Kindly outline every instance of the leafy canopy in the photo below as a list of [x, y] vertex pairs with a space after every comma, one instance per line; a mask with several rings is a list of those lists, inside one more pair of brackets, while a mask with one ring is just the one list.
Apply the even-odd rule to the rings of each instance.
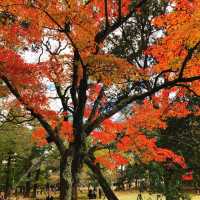
[[[189, 90], [190, 95], [199, 94], [199, 81], [200, 77], [199, 64], [199, 52], [200, 36], [198, 28], [200, 7], [198, 0], [167, 0], [169, 9], [167, 13], [151, 19], [152, 24], [162, 31], [162, 36], [154, 42], [150, 43], [144, 53], [147, 57], [148, 66], [140, 67], [136, 64], [131, 63], [124, 59], [111, 54], [107, 51], [106, 40], [107, 36], [118, 28], [135, 13], [142, 14], [141, 5], [147, 1], [105, 1], [95, 0], [87, 1], [71, 0], [67, 1], [51, 0], [39, 0], [35, 1], [25, 0], [0, 0], [0, 32], [1, 36], [0, 51], [0, 78], [10, 91], [15, 97], [14, 103], [10, 98], [7, 102], [22, 107], [41, 122], [41, 127], [33, 133], [33, 138], [38, 141], [39, 145], [47, 144], [46, 138], [47, 132], [61, 150], [60, 144], [71, 144], [80, 139], [79, 133], [83, 139], [90, 138], [89, 145], [95, 149], [107, 148], [110, 144], [115, 146], [114, 151], [109, 154], [97, 157], [96, 161], [113, 168], [117, 166], [129, 162], [125, 154], [130, 151], [139, 156], [144, 162], [155, 161], [163, 162], [170, 159], [185, 169], [186, 165], [183, 158], [166, 149], [157, 148], [155, 139], [149, 138], [144, 134], [146, 130], [150, 131], [160, 128], [166, 128], [165, 120], [170, 117], [184, 117], [191, 112], [187, 106], [187, 98], [184, 98], [186, 91]], [[40, 62], [40, 55], [37, 63], [28, 63], [19, 55], [32, 45], [35, 50], [39, 49], [48, 53], [48, 59]], [[108, 118], [121, 111], [124, 107], [137, 100], [142, 100], [140, 104], [131, 104], [131, 110], [133, 114], [118, 122]], [[56, 111], [51, 108], [48, 84], [53, 84], [56, 96], [61, 102], [62, 111]], [[174, 100], [169, 96], [174, 93]], [[195, 106], [195, 111], [198, 112], [199, 108]], [[56, 43], [53, 48], [51, 41]], [[147, 82], [150, 87], [145, 87]]]

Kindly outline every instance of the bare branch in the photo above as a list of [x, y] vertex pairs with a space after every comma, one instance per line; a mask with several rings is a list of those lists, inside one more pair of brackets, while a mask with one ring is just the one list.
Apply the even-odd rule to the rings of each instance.
[[120, 22], [122, 15], [121, 11], [122, 5], [122, 4], [121, 0], [118, 0], [118, 19]]
[[104, 0], [104, 8], [106, 23], [105, 21], [106, 26], [105, 28], [106, 30], [109, 26], [108, 12], [108, 0]]
[[89, 117], [86, 123], [87, 123], [91, 122], [95, 115], [100, 102], [104, 94], [104, 87], [102, 87], [100, 91], [98, 96], [95, 101], [91, 112]]
[[28, 111], [30, 111], [31, 115], [38, 120], [47, 132], [51, 138], [56, 144], [60, 152], [64, 152], [65, 151], [65, 147], [62, 141], [59, 137], [59, 136], [54, 133], [54, 131], [47, 121], [46, 121], [42, 115], [36, 112], [35, 112], [34, 108], [33, 108], [25, 102], [24, 101], [21, 96], [17, 88], [13, 85], [12, 84], [5, 76], [1, 76], [1, 78], [7, 86], [10, 91], [16, 98], [26, 109]]
[[178, 78], [174, 80], [170, 81], [156, 87], [152, 88], [152, 90], [148, 91], [138, 95], [125, 96], [124, 98], [121, 98], [121, 100], [113, 106], [113, 108], [107, 112], [102, 114], [97, 118], [90, 124], [87, 124], [85, 127], [85, 132], [88, 134], [101, 124], [104, 120], [112, 116], [123, 109], [125, 107], [129, 104], [136, 100], [142, 100], [145, 98], [154, 94], [162, 89], [167, 88], [171, 88], [176, 86], [176, 84], [181, 83], [194, 82], [192, 81], [200, 80], [200, 76], [193, 76], [195, 77], [183, 78]]

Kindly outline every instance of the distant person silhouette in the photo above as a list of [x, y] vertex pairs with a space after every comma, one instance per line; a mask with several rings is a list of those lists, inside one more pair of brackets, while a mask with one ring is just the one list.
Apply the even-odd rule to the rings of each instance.
[[51, 200], [49, 194], [46, 198], [46, 200]]
[[50, 196], [49, 200], [54, 200], [53, 196]]
[[93, 199], [96, 199], [97, 195], [96, 197], [96, 190], [94, 189], [92, 193], [93, 195]]
[[90, 189], [88, 192], [88, 199], [93, 199], [93, 191]]
[[102, 196], [102, 192], [100, 187], [98, 191], [99, 197], [100, 200]]

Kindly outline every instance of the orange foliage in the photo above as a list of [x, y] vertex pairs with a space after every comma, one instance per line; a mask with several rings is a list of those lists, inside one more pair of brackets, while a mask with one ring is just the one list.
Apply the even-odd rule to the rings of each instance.
[[115, 141], [116, 138], [118, 133], [120, 133], [123, 129], [123, 125], [121, 123], [113, 122], [112, 120], [108, 119], [109, 120], [105, 120], [102, 125], [103, 126], [101, 130], [97, 131], [93, 131], [91, 135], [92, 135], [93, 138], [95, 143], [98, 142], [102, 143], [103, 144], [108, 144]]
[[119, 153], [113, 152], [111, 153], [107, 153], [103, 155], [97, 157], [95, 162], [98, 163], [102, 164], [103, 165], [107, 168], [112, 170], [121, 165], [124, 165], [128, 163], [128, 159]]
[[33, 130], [32, 137], [33, 141], [40, 147], [44, 146], [44, 145], [48, 144], [47, 140], [46, 139], [47, 135], [46, 134], [46, 130], [45, 132], [44, 128], [37, 128], [34, 132]]
[[[49, 117], [56, 118], [56, 114], [55, 111], [53, 111], [49, 110], [48, 103], [48, 98], [46, 95], [47, 88], [44, 82], [44, 75], [48, 73], [48, 68], [43, 66], [43, 64], [29, 64], [25, 63], [21, 57], [15, 52], [11, 50], [4, 48], [0, 48], [0, 66], [1, 70], [0, 72], [0, 76], [5, 76], [8, 80], [12, 82], [17, 89], [19, 93], [24, 104], [25, 105], [30, 107], [34, 110], [42, 115], [46, 118], [49, 119]], [[40, 75], [42, 74], [43, 76]]]
[[[0, 0], [0, 12], [3, 16], [0, 22], [0, 33], [2, 40], [0, 47], [0, 77], [5, 76], [19, 91], [21, 103], [26, 106], [33, 109], [37, 113], [41, 114], [46, 120], [52, 122], [51, 127], [55, 128], [61, 117], [49, 108], [49, 99], [46, 95], [48, 91], [45, 81], [57, 84], [62, 87], [72, 82], [73, 70], [74, 65], [78, 66], [77, 83], [76, 88], [80, 84], [80, 80], [83, 76], [83, 68], [87, 66], [87, 74], [91, 83], [87, 92], [88, 101], [85, 107], [85, 118], [89, 117], [95, 101], [98, 96], [101, 89], [104, 86], [111, 90], [113, 85], [119, 89], [127, 88], [127, 80], [137, 82], [147, 79], [147, 74], [156, 75], [165, 70], [171, 69], [171, 72], [165, 73], [164, 80], [172, 80], [178, 77], [185, 59], [190, 49], [196, 45], [200, 40], [200, 4], [199, 0], [169, 0], [174, 10], [166, 14], [153, 19], [153, 24], [158, 27], [164, 30], [163, 35], [156, 43], [152, 45], [146, 50], [146, 54], [155, 58], [156, 64], [145, 70], [140, 70], [135, 66], [123, 59], [107, 53], [103, 51], [104, 44], [97, 44], [95, 38], [98, 32], [100, 32], [105, 23], [112, 23], [119, 18], [118, 6], [117, 1], [108, 0], [108, 12], [106, 18], [104, 1], [100, 0], [92, 0], [89, 4], [84, 4], [83, 1], [73, 0], [64, 1], [54, 0], [40, 0], [36, 1], [18, 0]], [[105, 120], [99, 128], [92, 132], [93, 144], [98, 144], [107, 145], [115, 143], [118, 151], [109, 153], [103, 156], [97, 157], [96, 162], [99, 162], [111, 169], [128, 162], [124, 155], [125, 152], [131, 151], [141, 159], [145, 163], [151, 161], [163, 162], [170, 160], [184, 168], [186, 167], [184, 159], [167, 149], [157, 148], [155, 138], [148, 138], [143, 132], [166, 128], [166, 120], [170, 117], [184, 117], [191, 113], [187, 108], [187, 103], [181, 98], [185, 95], [185, 91], [176, 88], [164, 90], [139, 104], [133, 105], [132, 110], [132, 115], [120, 122], [109, 119]], [[35, 64], [27, 64], [20, 56], [18, 51], [23, 49], [26, 45], [41, 43], [45, 37], [53, 39], [57, 41], [70, 43], [67, 47], [71, 50], [69, 54], [49, 53], [51, 54], [47, 62]], [[200, 75], [199, 60], [200, 62], [199, 51], [195, 51], [191, 59], [184, 68], [182, 76], [186, 78]], [[60, 129], [60, 136], [70, 142], [74, 141], [72, 121], [62, 121]], [[46, 144], [46, 134], [44, 128], [40, 128], [33, 132], [33, 139], [36, 140], [39, 146]], [[128, 14], [131, 0], [122, 0], [121, 16]], [[199, 80], [192, 83], [187, 83], [196, 93], [200, 94]], [[73, 58], [73, 50], [78, 50], [79, 54], [78, 61]], [[173, 93], [181, 99], [178, 101], [173, 101], [169, 96]], [[101, 101], [102, 104], [106, 103], [105, 96]], [[135, 12], [140, 13], [139, 7]], [[98, 109], [94, 117], [99, 114]], [[100, 47], [100, 51], [96, 50]], [[61, 96], [65, 99], [66, 96]]]
[[[166, 32], [160, 40], [160, 41], [155, 44], [150, 46], [146, 53], [146, 54], [151, 55], [156, 59], [157, 63], [153, 67], [154, 72], [159, 73], [164, 70], [172, 69], [173, 73], [166, 73], [166, 78], [170, 80], [178, 77], [185, 59], [189, 52], [191, 48], [198, 44], [200, 40], [200, 32], [198, 28], [200, 24], [199, 25], [200, 7], [200, 2], [197, 0], [189, 1], [191, 0], [170, 0], [172, 6], [173, 12], [170, 12], [164, 15], [159, 16], [153, 20], [153, 24], [162, 29]], [[187, 63], [183, 70], [183, 77], [187, 77], [198, 76], [200, 75], [199, 61], [200, 57], [198, 50], [193, 53], [192, 57]], [[197, 82], [192, 83], [191, 88], [199, 94], [199, 81], [195, 81]]]
[[72, 142], [74, 138], [73, 135], [73, 130], [72, 123], [68, 121], [63, 121], [61, 127], [61, 134], [68, 142]]
[[131, 80], [135, 80], [135, 81], [140, 79], [140, 76], [137, 68], [129, 63], [125, 60], [117, 57], [113, 55], [101, 55], [88, 56], [86, 63], [89, 65], [90, 69], [89, 68], [91, 79], [96, 80], [100, 80], [106, 85], [121, 84], [127, 80], [127, 79]]
[[[148, 137], [145, 135], [145, 131], [150, 131], [158, 129], [165, 129], [167, 125], [166, 124], [166, 120], [171, 117], [184, 117], [191, 113], [190, 112], [187, 107], [187, 103], [174, 101], [170, 98], [170, 94], [176, 91], [177, 97], [182, 97], [182, 90], [178, 91], [177, 92], [175, 88], [170, 90], [166, 90], [159, 95], [155, 97], [150, 100], [144, 100], [144, 102], [139, 105], [134, 105], [133, 108], [132, 115], [126, 119], [120, 122], [115, 122], [110, 120], [106, 120], [103, 124], [101, 130], [93, 131], [92, 136], [95, 144], [98, 142], [104, 145], [107, 145], [111, 143], [116, 144], [119, 154], [127, 152], [133, 152], [133, 154], [137, 155], [142, 162], [147, 163], [153, 161], [164, 163], [169, 161], [177, 164], [183, 168], [187, 167], [183, 157], [176, 154], [170, 150], [162, 148], [157, 147], [155, 138]], [[97, 157], [97, 161], [105, 166], [110, 165], [110, 169], [111, 168], [117, 167], [117, 164], [113, 165], [112, 160], [108, 153], [107, 158], [104, 154], [104, 156]], [[121, 138], [118, 134], [122, 134]]]

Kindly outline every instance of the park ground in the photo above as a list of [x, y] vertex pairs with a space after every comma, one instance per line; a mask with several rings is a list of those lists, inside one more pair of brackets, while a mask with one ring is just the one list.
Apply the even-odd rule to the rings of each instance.
[[[127, 191], [123, 192], [116, 192], [117, 196], [118, 196], [119, 200], [137, 200], [138, 192], [134, 191]], [[151, 195], [148, 193], [144, 193], [142, 194], [143, 200], [157, 200], [157, 194], [151, 194]], [[200, 200], [200, 195], [191, 194], [191, 200]], [[80, 198], [80, 200], [85, 200], [87, 199], [85, 195], [81, 195]], [[162, 200], [165, 200], [164, 196], [163, 198], [162, 196]]]
[[[137, 200], [137, 198], [138, 192], [120, 192], [116, 193], [120, 200]], [[155, 194], [150, 195], [149, 193], [144, 193], [142, 194], [143, 200], [155, 200], [157, 199], [157, 195]], [[192, 200], [200, 200], [200, 195], [197, 195], [191, 194]], [[164, 200], [164, 197], [161, 199]]]
[[[121, 192], [116, 192], [117, 197], [118, 195], [119, 200], [137, 200], [138, 192], [136, 191], [125, 191]], [[141, 194], [143, 195], [142, 196], [143, 200], [157, 200], [157, 194], [152, 194], [150, 195], [149, 193], [145, 192]], [[87, 197], [87, 193], [85, 192], [81, 192], [83, 193], [79, 193], [79, 200], [86, 200], [88, 199]], [[190, 194], [191, 200], [200, 200], [200, 195], [192, 194]], [[19, 198], [12, 198], [12, 200], [30, 200], [28, 199], [23, 198], [17, 197]], [[42, 200], [45, 200], [45, 196], [41, 196], [36, 199]], [[165, 198], [163, 197], [159, 200], [165, 200]], [[106, 200], [106, 198], [102, 197], [101, 199], [104, 200]], [[59, 198], [57, 198], [53, 198], [56, 200]], [[56, 197], [58, 197], [58, 195], [56, 195]], [[96, 199], [99, 200], [100, 200], [100, 199]], [[55, 195], [53, 196], [55, 197]]]

